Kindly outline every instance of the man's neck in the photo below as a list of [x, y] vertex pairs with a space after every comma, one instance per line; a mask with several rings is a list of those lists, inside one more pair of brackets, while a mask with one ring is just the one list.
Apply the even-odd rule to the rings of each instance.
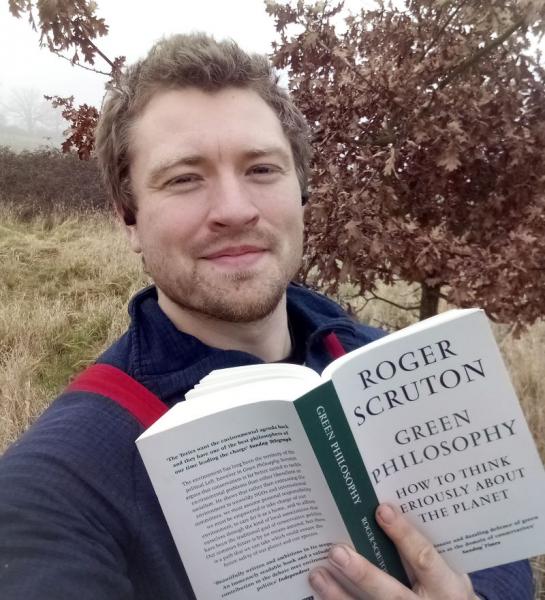
[[289, 331], [285, 295], [271, 314], [260, 320], [247, 323], [222, 321], [195, 311], [181, 307], [168, 298], [158, 289], [158, 303], [163, 311], [180, 331], [191, 335], [210, 346], [226, 350], [237, 350], [246, 352], [256, 356], [267, 362], [279, 361], [289, 356], [291, 349], [291, 340]]

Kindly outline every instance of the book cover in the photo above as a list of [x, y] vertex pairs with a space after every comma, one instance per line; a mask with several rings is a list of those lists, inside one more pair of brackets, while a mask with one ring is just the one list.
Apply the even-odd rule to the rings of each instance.
[[389, 343], [387, 337], [361, 360], [348, 360], [337, 368], [331, 367], [331, 377], [348, 419], [350, 428], [379, 500], [393, 503], [434, 542], [449, 564], [460, 571], [467, 572], [545, 553], [545, 476], [542, 464], [484, 311], [480, 310], [462, 310], [432, 319], [430, 323], [422, 322], [408, 335], [401, 332]]

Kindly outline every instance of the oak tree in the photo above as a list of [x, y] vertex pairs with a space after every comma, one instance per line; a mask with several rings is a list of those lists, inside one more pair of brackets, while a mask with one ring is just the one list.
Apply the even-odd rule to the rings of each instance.
[[329, 292], [337, 292], [342, 283], [350, 282], [359, 293], [373, 293], [377, 279], [389, 284], [399, 279], [421, 285], [420, 318], [436, 313], [440, 297], [458, 306], [482, 305], [493, 319], [524, 325], [545, 314], [545, 71], [532, 45], [543, 32], [545, 9], [541, 0], [408, 0], [403, 4], [380, 0], [374, 8], [347, 15], [342, 3], [267, 2], [267, 11], [275, 18], [279, 39], [275, 46], [274, 63], [288, 72], [290, 91], [312, 126], [314, 151], [311, 197], [307, 218], [308, 232], [305, 277], [312, 277]]

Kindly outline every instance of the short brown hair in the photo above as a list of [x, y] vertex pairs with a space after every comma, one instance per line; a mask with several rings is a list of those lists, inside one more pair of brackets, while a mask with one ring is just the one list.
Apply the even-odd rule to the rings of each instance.
[[131, 126], [151, 98], [158, 90], [194, 87], [204, 91], [214, 92], [229, 87], [249, 88], [257, 92], [264, 101], [274, 110], [291, 145], [298, 178], [302, 193], [306, 195], [310, 156], [309, 129], [303, 115], [295, 106], [286, 92], [278, 84], [278, 77], [266, 56], [245, 53], [234, 41], [218, 41], [205, 34], [178, 34], [160, 41], [153, 46], [146, 57], [124, 70], [116, 84], [111, 86], [106, 95], [96, 133], [96, 152], [107, 189], [118, 211], [133, 223], [136, 210], [136, 204], [129, 182], [130, 150], [129, 146]]

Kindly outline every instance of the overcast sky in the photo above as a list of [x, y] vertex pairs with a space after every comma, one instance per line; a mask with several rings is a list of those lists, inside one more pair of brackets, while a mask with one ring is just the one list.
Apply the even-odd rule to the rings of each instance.
[[[271, 51], [271, 43], [276, 37], [273, 20], [265, 11], [264, 0], [147, 0], [98, 0], [98, 15], [104, 18], [109, 27], [109, 35], [98, 39], [97, 44], [109, 58], [125, 54], [129, 63], [144, 55], [153, 43], [162, 36], [178, 32], [205, 31], [219, 38], [232, 37], [246, 50], [267, 53]], [[16, 19], [9, 13], [7, 0], [0, 0], [0, 103], [8, 100], [11, 90], [19, 88], [36, 88], [43, 94], [64, 96], [75, 95], [77, 103], [87, 102], [99, 107], [104, 91], [103, 85], [108, 78], [78, 68], [50, 53], [46, 48], [39, 48], [39, 36], [24, 18]], [[374, 5], [373, 0], [347, 0], [344, 5], [356, 12], [360, 7]]]
[[[145, 2], [141, 0], [98, 0], [98, 15], [104, 18], [109, 27], [109, 35], [98, 40], [97, 45], [110, 58], [124, 54], [130, 63], [145, 54], [154, 41], [167, 34], [197, 30], [209, 32], [219, 38], [232, 37], [247, 50], [266, 53], [270, 51], [270, 42], [276, 38], [273, 20], [265, 12], [263, 0], [156, 0]], [[44, 94], [67, 96], [74, 95], [78, 103], [86, 102], [96, 105], [100, 104], [106, 77], [77, 68], [50, 53], [47, 49], [39, 47], [39, 37], [24, 18], [16, 19], [9, 13], [7, 0], [0, 0], [0, 99], [6, 100], [13, 88], [37, 88]]]

